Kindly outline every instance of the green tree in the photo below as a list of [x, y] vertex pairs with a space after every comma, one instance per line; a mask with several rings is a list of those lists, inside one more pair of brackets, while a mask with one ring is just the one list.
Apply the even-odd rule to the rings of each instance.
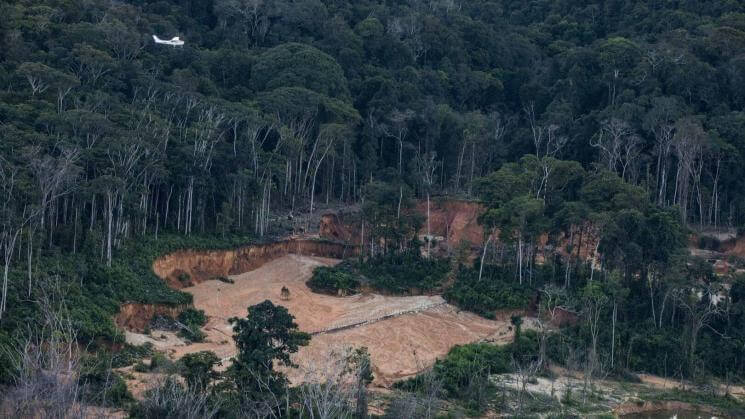
[[221, 366], [222, 364], [219, 358], [211, 351], [199, 351], [201, 352], [192, 353], [184, 355], [179, 361], [181, 368], [181, 373], [189, 387], [198, 389], [203, 391], [209, 386], [212, 381], [220, 376], [214, 369], [215, 366]]
[[299, 331], [293, 317], [283, 306], [275, 306], [269, 299], [259, 304], [248, 307], [248, 314], [246, 318], [233, 317], [229, 319], [234, 331], [233, 337], [238, 350], [232, 365], [228, 369], [227, 374], [242, 403], [271, 398], [281, 399], [286, 390], [287, 380], [284, 374], [274, 369], [275, 362], [282, 366], [296, 367], [289, 356], [310, 342], [310, 334]]

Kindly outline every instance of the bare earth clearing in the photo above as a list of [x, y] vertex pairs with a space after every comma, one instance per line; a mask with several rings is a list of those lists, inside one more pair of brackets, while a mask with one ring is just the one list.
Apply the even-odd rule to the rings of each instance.
[[[268, 299], [287, 308], [295, 317], [300, 329], [314, 335], [309, 346], [302, 349], [293, 359], [301, 368], [287, 372], [290, 379], [296, 383], [302, 379], [305, 367], [327, 355], [330, 349], [346, 347], [367, 347], [370, 353], [375, 375], [374, 385], [387, 387], [395, 380], [411, 376], [432, 364], [436, 359], [445, 355], [452, 346], [486, 339], [505, 343], [512, 339], [509, 321], [490, 321], [447, 304], [440, 296], [416, 296], [404, 297], [384, 296], [372, 293], [343, 297], [323, 295], [311, 292], [305, 284], [316, 266], [337, 264], [339, 260], [290, 254], [271, 261], [252, 271], [232, 276], [234, 285], [218, 281], [207, 281], [182, 290], [194, 295], [194, 306], [205, 311], [209, 319], [203, 330], [207, 335], [205, 342], [186, 345], [172, 333], [155, 331], [149, 336], [128, 332], [126, 339], [132, 343], [150, 342], [176, 360], [187, 353], [207, 350], [214, 351], [221, 359], [227, 360], [235, 354], [231, 327], [227, 320], [231, 317], [244, 317], [248, 306], [256, 304]], [[282, 300], [279, 293], [283, 285], [290, 289], [290, 300]]]

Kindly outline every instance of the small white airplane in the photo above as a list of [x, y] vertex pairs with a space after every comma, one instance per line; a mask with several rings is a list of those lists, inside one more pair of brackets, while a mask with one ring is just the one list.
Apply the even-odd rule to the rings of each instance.
[[173, 37], [172, 39], [168, 40], [161, 39], [157, 36], [153, 34], [153, 38], [156, 44], [161, 44], [175, 46], [173, 47], [179, 46], [183, 46], [185, 42], [178, 37]]

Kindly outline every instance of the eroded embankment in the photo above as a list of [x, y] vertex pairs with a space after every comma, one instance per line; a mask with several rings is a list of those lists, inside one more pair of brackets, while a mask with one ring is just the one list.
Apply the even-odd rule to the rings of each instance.
[[[463, 243], [470, 243], [473, 249], [479, 248], [483, 245], [485, 238], [484, 228], [479, 222], [479, 217], [487, 210], [482, 203], [472, 201], [442, 198], [432, 198], [429, 203], [429, 208], [426, 200], [420, 200], [409, 210], [421, 217], [423, 222], [418, 234], [421, 238], [429, 233], [438, 244], [444, 245], [441, 253], [434, 249], [434, 254], [448, 255], [450, 251]], [[319, 226], [319, 234], [321, 238], [353, 244], [359, 244], [361, 239], [361, 221], [359, 212], [339, 212], [323, 214]], [[589, 223], [573, 226], [571, 234], [562, 234], [552, 239], [556, 242], [551, 248], [566, 258], [567, 249], [571, 248], [574, 256], [586, 261], [596, 257], [598, 240], [594, 227]], [[538, 240], [539, 248], [537, 258], [541, 261], [548, 257], [545, 250], [549, 240], [548, 233], [543, 233]], [[493, 232], [492, 243], [500, 238], [498, 232]], [[471, 256], [477, 256], [481, 253], [475, 252]], [[428, 213], [430, 222], [426, 222]]]
[[172, 306], [156, 304], [128, 303], [124, 303], [120, 308], [119, 312], [114, 319], [115, 324], [120, 328], [127, 330], [141, 332], [145, 330], [150, 323], [153, 317], [158, 316], [167, 316], [175, 318], [187, 307], [183, 306]]
[[170, 287], [179, 289], [194, 285], [208, 280], [235, 275], [254, 270], [269, 262], [286, 255], [291, 254], [338, 259], [343, 259], [357, 254], [357, 248], [353, 246], [324, 241], [301, 239], [292, 239], [272, 243], [249, 245], [231, 250], [214, 250], [208, 251], [186, 250], [178, 251], [161, 257], [154, 261], [153, 268], [155, 274], [166, 281]]
[[[455, 245], [465, 240], [475, 245], [479, 245], [483, 242], [484, 234], [483, 228], [478, 222], [478, 217], [485, 209], [482, 204], [471, 201], [448, 199], [431, 199], [429, 207], [429, 231], [431, 235], [442, 237], [448, 244]], [[319, 234], [321, 238], [358, 244], [361, 238], [361, 227], [359, 213], [351, 212], [344, 213], [329, 213], [322, 216], [319, 226]], [[418, 201], [411, 211], [426, 219], [428, 211], [426, 201]], [[427, 226], [426, 221], [418, 233], [421, 235], [427, 234]]]
[[[358, 249], [354, 246], [325, 241], [302, 239], [289, 239], [272, 243], [248, 245], [236, 249], [226, 250], [182, 250], [167, 254], [155, 260], [152, 267], [154, 273], [174, 289], [182, 289], [205, 281], [242, 273], [254, 270], [269, 262], [289, 254], [293, 254], [341, 259], [356, 255]], [[119, 312], [113, 320], [118, 327], [131, 331], [143, 332], [155, 316], [164, 316], [177, 317], [187, 306], [175, 306], [129, 302], [122, 305]]]

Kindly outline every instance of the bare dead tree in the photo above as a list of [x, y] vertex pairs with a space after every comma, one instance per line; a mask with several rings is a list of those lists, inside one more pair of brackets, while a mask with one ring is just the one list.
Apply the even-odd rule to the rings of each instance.
[[517, 402], [518, 408], [518, 412], [522, 413], [524, 409], [525, 397], [530, 394], [527, 389], [527, 385], [535, 380], [535, 378], [541, 367], [541, 359], [525, 363], [519, 362], [513, 358], [512, 361], [512, 365], [517, 383], [518, 398]]
[[656, 127], [654, 131], [655, 137], [655, 147], [657, 155], [657, 201], [658, 205], [663, 205], [667, 194], [667, 179], [669, 175], [669, 156], [671, 152], [675, 130], [674, 125], [665, 123]]
[[388, 116], [388, 123], [379, 125], [386, 136], [397, 141], [399, 151], [398, 160], [398, 172], [400, 177], [402, 174], [402, 165], [403, 145], [408, 133], [408, 123], [414, 116], [414, 112], [409, 109], [403, 111], [395, 110]]
[[554, 166], [552, 161], [567, 143], [567, 137], [559, 135], [559, 126], [555, 124], [550, 124], [546, 126], [540, 124], [535, 113], [535, 107], [533, 102], [523, 108], [523, 110], [530, 126], [535, 152], [539, 166], [539, 179], [536, 190], [536, 198], [540, 198], [542, 193], [545, 199], [545, 187], [548, 183]]
[[2, 202], [0, 206], [0, 246], [3, 250], [3, 271], [2, 298], [0, 302], [0, 320], [7, 307], [7, 298], [10, 267], [17, 240], [26, 227], [36, 215], [36, 209], [24, 203], [22, 211], [19, 207], [22, 200], [18, 195], [17, 176], [18, 169], [0, 156], [0, 190], [2, 194]]
[[722, 307], [717, 304], [718, 299], [711, 297], [717, 295], [719, 290], [716, 284], [698, 284], [692, 287], [679, 287], [674, 292], [674, 297], [679, 307], [685, 311], [688, 322], [689, 333], [688, 340], [688, 366], [690, 374], [695, 374], [695, 361], [698, 338], [700, 331], [704, 328], [711, 328], [711, 324], [718, 316], [722, 314]]
[[175, 377], [169, 376], [158, 383], [151, 389], [147, 391], [145, 396], [140, 405], [140, 412], [145, 418], [150, 419], [162, 418], [165, 413], [169, 417], [184, 419], [210, 419], [217, 416], [220, 408], [220, 403], [210, 403], [208, 392], [198, 386], [185, 386]]
[[698, 161], [704, 158], [706, 135], [699, 122], [689, 118], [685, 118], [677, 122], [673, 145], [678, 163], [676, 171], [675, 182], [675, 190], [673, 202], [679, 206], [681, 210], [681, 217], [684, 222], [688, 222], [688, 210], [691, 193], [690, 192], [691, 180], [696, 181], [696, 177], [700, 182], [700, 173], [696, 169]]
[[284, 398], [282, 394], [277, 394], [274, 389], [275, 387], [269, 381], [253, 371], [249, 371], [254, 383], [253, 387], [256, 393], [250, 394], [239, 393], [239, 411], [237, 413], [239, 417], [258, 418], [273, 418], [278, 419], [282, 417], [283, 408], [287, 408], [289, 403], [288, 399]]
[[59, 277], [55, 276], [39, 281], [39, 296], [35, 303], [40, 313], [39, 321], [11, 346], [2, 348], [11, 361], [11, 369], [13, 384], [5, 395], [2, 407], [3, 414], [8, 414], [12, 417], [79, 418], [87, 417], [89, 408], [83, 399], [83, 387], [80, 380], [82, 370], [81, 359], [81, 351], [77, 339], [77, 330], [73, 322], [66, 314], [65, 292]]
[[361, 369], [352, 364], [353, 348], [343, 348], [339, 350], [332, 349], [305, 369], [303, 383], [300, 389], [304, 414], [313, 419], [352, 418], [355, 412], [355, 402]]
[[[27, 258], [28, 293], [31, 293], [32, 274], [31, 270], [33, 254], [33, 238], [37, 227], [43, 232], [45, 228], [46, 211], [55, 201], [73, 191], [77, 185], [75, 181], [81, 169], [76, 164], [81, 154], [78, 149], [67, 147], [58, 143], [55, 147], [59, 150], [58, 157], [43, 153], [38, 146], [28, 149], [26, 157], [29, 162], [29, 167], [37, 183], [39, 200], [38, 205], [34, 213], [39, 224], [34, 224], [28, 235]], [[53, 224], [50, 219], [49, 236], [51, 241]]]
[[616, 172], [621, 168], [623, 177], [631, 161], [638, 153], [638, 145], [640, 141], [631, 128], [625, 121], [614, 117], [602, 122], [600, 131], [590, 142], [591, 146], [599, 149], [599, 155], [600, 161], [609, 171]]
[[[422, 187], [426, 193], [427, 203], [427, 257], [430, 257], [432, 236], [430, 226], [430, 195], [432, 187], [436, 181], [435, 174], [440, 164], [436, 159], [436, 152], [430, 152], [423, 155], [417, 153], [415, 160], [416, 170], [419, 176]], [[399, 206], [398, 210], [400, 214], [400, 207], [401, 203], [399, 199]]]

